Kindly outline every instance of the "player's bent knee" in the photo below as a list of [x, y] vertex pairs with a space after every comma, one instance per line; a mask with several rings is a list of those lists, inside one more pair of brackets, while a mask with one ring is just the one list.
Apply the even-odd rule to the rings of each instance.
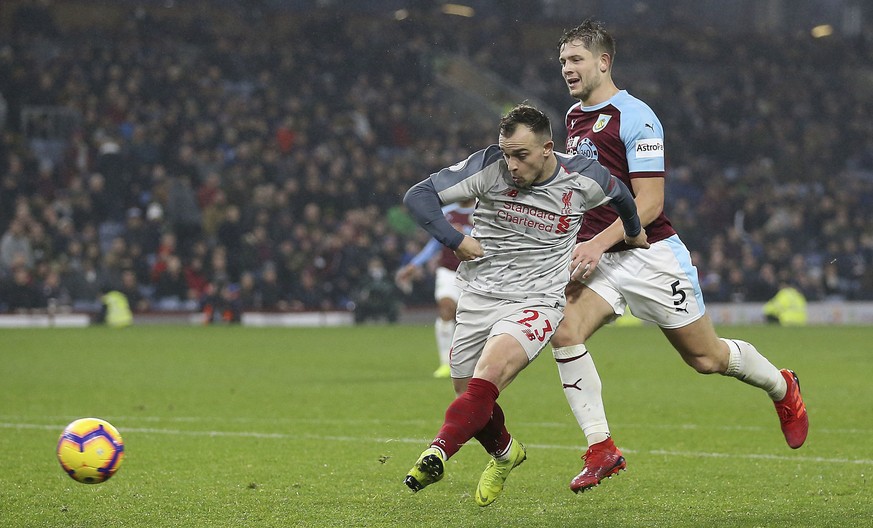
[[713, 374], [722, 372], [723, 367], [720, 361], [708, 356], [693, 356], [684, 358], [687, 364], [693, 368], [697, 372], [701, 374]]
[[603, 326], [607, 321], [597, 324], [593, 324], [588, 321], [568, 321], [565, 319], [558, 327], [550, 341], [551, 347], [566, 347], [584, 344], [596, 330]]
[[562, 322], [553, 336], [550, 342], [553, 348], [557, 348], [581, 344], [584, 342], [579, 333], [573, 331], [569, 328], [565, 328]]

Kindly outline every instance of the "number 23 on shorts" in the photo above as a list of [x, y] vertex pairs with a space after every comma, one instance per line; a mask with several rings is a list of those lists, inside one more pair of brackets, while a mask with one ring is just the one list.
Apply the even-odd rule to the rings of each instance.
[[526, 316], [516, 321], [528, 328], [522, 330], [530, 341], [536, 340], [540, 342], [547, 340], [554, 331], [551, 321], [541, 313], [535, 310], [526, 309], [522, 313]]

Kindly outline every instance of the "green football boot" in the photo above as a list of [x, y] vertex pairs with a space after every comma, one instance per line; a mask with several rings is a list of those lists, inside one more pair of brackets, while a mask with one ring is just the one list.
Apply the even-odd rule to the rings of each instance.
[[499, 461], [492, 457], [481, 476], [476, 490], [475, 497], [476, 503], [480, 506], [484, 507], [490, 504], [502, 493], [505, 482], [512, 470], [526, 460], [526, 447], [520, 442], [514, 439], [511, 442], [507, 459], [504, 461]]
[[409, 471], [403, 482], [415, 493], [425, 487], [442, 479], [444, 474], [444, 460], [440, 450], [431, 446], [423, 452], [415, 464]]

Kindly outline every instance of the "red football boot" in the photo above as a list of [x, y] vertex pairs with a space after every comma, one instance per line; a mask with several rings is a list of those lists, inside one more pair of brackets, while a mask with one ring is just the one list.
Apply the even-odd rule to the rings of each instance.
[[583, 492], [596, 486], [604, 479], [608, 478], [626, 468], [626, 462], [620, 451], [615, 445], [612, 439], [608, 438], [607, 440], [591, 445], [583, 456], [584, 465], [580, 473], [570, 482], [570, 489], [576, 493]]
[[786, 395], [782, 400], [774, 402], [775, 407], [780, 420], [782, 431], [789, 446], [794, 449], [801, 447], [807, 437], [809, 425], [807, 412], [801, 394], [799, 381], [797, 376], [792, 370], [782, 369], [781, 374], [785, 378], [787, 385]]

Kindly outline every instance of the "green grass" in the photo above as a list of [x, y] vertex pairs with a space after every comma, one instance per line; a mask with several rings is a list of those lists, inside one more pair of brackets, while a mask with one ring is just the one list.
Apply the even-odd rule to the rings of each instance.
[[[513, 472], [503, 496], [487, 509], [476, 506], [471, 495], [488, 458], [475, 442], [449, 461], [445, 480], [414, 495], [401, 483], [404, 474], [441, 425], [444, 410], [453, 397], [449, 381], [430, 378], [436, 359], [430, 326], [372, 326], [334, 329], [273, 329], [174, 327], [103, 329], [0, 330], [0, 522], [4, 526], [145, 526], [149, 527], [228, 526], [469, 526], [812, 527], [873, 525], [873, 441], [873, 354], [873, 328], [727, 328], [721, 333], [753, 341], [777, 366], [794, 368], [800, 375], [813, 426], [806, 446], [794, 452], [784, 444], [774, 410], [766, 395], [730, 378], [698, 375], [684, 365], [655, 328], [606, 328], [589, 343], [604, 381], [604, 394], [615, 440], [628, 457], [628, 470], [591, 492], [576, 496], [566, 487], [579, 468], [582, 437], [567, 406], [548, 350], [500, 396], [510, 430], [528, 446], [528, 461]], [[81, 485], [64, 474], [53, 454], [58, 436], [66, 423], [89, 415], [112, 421], [125, 438], [126, 457], [118, 473], [105, 484]]]

